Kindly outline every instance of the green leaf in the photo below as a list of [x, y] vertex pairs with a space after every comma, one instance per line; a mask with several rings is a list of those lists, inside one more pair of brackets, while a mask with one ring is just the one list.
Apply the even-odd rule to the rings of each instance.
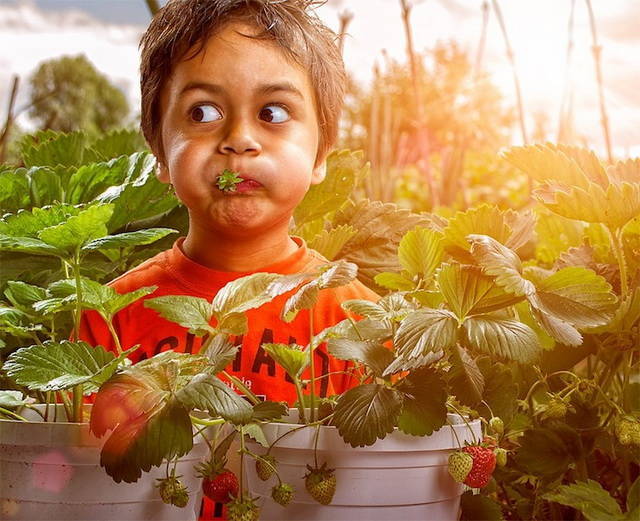
[[631, 486], [628, 492], [626, 503], [627, 509], [629, 513], [640, 506], [640, 475], [634, 482]]
[[615, 164], [608, 167], [607, 173], [612, 182], [618, 183], [623, 182], [640, 182], [640, 158], [630, 158], [625, 160], [616, 162]]
[[520, 260], [516, 253], [501, 244], [489, 236], [472, 234], [467, 237], [471, 245], [471, 254], [475, 260], [485, 273], [495, 278], [495, 283], [509, 292], [519, 296], [535, 294], [535, 287], [533, 283], [522, 276], [522, 268]]
[[448, 350], [454, 346], [457, 340], [458, 322], [454, 314], [447, 310], [427, 309], [419, 310], [407, 316], [401, 323], [395, 335], [394, 342], [397, 352], [406, 358], [414, 357], [442, 349]]
[[252, 409], [247, 401], [216, 377], [209, 374], [198, 374], [186, 386], [176, 393], [177, 400], [189, 409], [194, 408], [209, 412], [212, 417], [219, 416], [236, 425], [246, 424], [251, 420]]
[[31, 211], [21, 210], [14, 214], [3, 217], [0, 221], [0, 235], [7, 235], [15, 237], [24, 237], [37, 238], [38, 233], [43, 229], [49, 227], [65, 222], [71, 217], [80, 213], [80, 209], [66, 204], [56, 204], [56, 205], [44, 208], [33, 208]]
[[56, 248], [71, 253], [82, 246], [86, 243], [92, 240], [107, 234], [106, 224], [113, 212], [113, 206], [109, 205], [94, 205], [83, 210], [77, 215], [71, 217], [65, 222], [43, 229], [39, 234], [39, 239]]
[[588, 333], [618, 332], [624, 332], [631, 331], [632, 327], [640, 320], [640, 287], [635, 287], [627, 296], [622, 299], [616, 309], [612, 318], [606, 325], [593, 328], [589, 328]]
[[398, 273], [384, 272], [375, 275], [374, 280], [376, 284], [384, 288], [393, 290], [404, 291], [410, 291], [415, 288], [415, 284], [412, 280], [408, 279], [403, 275]]
[[327, 159], [327, 175], [322, 183], [312, 186], [294, 212], [294, 220], [298, 228], [305, 223], [321, 218], [330, 213], [339, 210], [347, 201], [358, 180], [365, 176], [369, 168], [368, 164], [363, 164], [363, 153], [346, 150], [330, 153]]
[[531, 307], [531, 313], [533, 317], [542, 329], [551, 337], [561, 344], [572, 346], [578, 346], [582, 344], [582, 336], [578, 330], [570, 324], [543, 311]]
[[490, 315], [479, 315], [468, 318], [462, 325], [467, 344], [481, 352], [503, 359], [512, 360], [522, 363], [530, 363], [536, 360], [541, 354], [541, 347], [537, 336], [531, 328], [517, 321]]
[[251, 309], [257, 308], [270, 301], [274, 297], [266, 290], [273, 288], [272, 283], [278, 279], [279, 275], [271, 273], [256, 273], [251, 275], [239, 278], [228, 283], [217, 293], [212, 302], [211, 308], [215, 316], [220, 320], [226, 315], [242, 313]]
[[308, 246], [318, 252], [323, 256], [330, 261], [335, 259], [339, 252], [344, 246], [357, 232], [352, 226], [346, 225], [341, 225], [329, 230], [323, 230], [310, 241], [308, 242]]
[[[573, 160], [571, 154], [567, 154], [557, 146], [550, 143], [518, 147], [512, 147], [504, 154], [504, 158], [513, 165], [519, 168], [539, 182], [548, 182], [553, 181], [565, 185], [586, 188], [590, 182], [589, 178], [581, 167], [579, 162]], [[599, 179], [604, 173], [600, 167], [601, 172], [597, 173]]]
[[481, 371], [474, 360], [462, 346], [456, 345], [451, 351], [449, 359], [451, 366], [448, 376], [452, 392], [462, 404], [474, 407], [482, 400], [484, 389], [485, 381]]
[[[82, 306], [87, 309], [92, 309], [98, 311], [106, 320], [110, 320], [119, 311], [139, 299], [154, 292], [157, 288], [157, 286], [143, 287], [131, 292], [124, 294], [120, 294], [113, 288], [81, 276], [81, 288]], [[77, 291], [75, 279], [68, 279], [55, 282], [49, 286], [49, 290], [54, 297], [63, 298], [62, 305], [75, 302], [77, 298]], [[41, 300], [38, 309], [47, 309], [49, 303], [47, 303], [47, 307], [43, 308]], [[50, 301], [54, 307], [54, 311], [57, 306], [55, 301]]]
[[105, 236], [94, 240], [83, 246], [82, 250], [86, 251], [102, 249], [110, 249], [137, 246], [150, 244], [159, 240], [172, 233], [178, 233], [174, 230], [165, 228], [149, 228], [151, 229], [139, 230], [137, 231]]
[[616, 500], [596, 481], [590, 480], [577, 482], [569, 485], [561, 485], [556, 491], [545, 494], [544, 498], [579, 510], [586, 518], [589, 521], [622, 521], [624, 517]]
[[51, 255], [59, 257], [65, 257], [65, 252], [38, 239], [27, 237], [19, 237], [0, 234], [0, 251], [16, 252], [25, 253], [33, 255]]
[[378, 439], [382, 439], [393, 430], [402, 406], [401, 393], [379, 384], [365, 384], [353, 388], [341, 395], [336, 406], [333, 422], [342, 438], [353, 447], [373, 445]]
[[611, 287], [605, 279], [591, 270], [580, 267], [568, 267], [560, 270], [536, 285], [537, 291], [536, 295], [530, 298], [532, 305], [554, 317], [569, 323], [577, 327], [592, 327], [606, 324], [612, 317], [617, 298], [611, 291]]
[[261, 345], [265, 351], [286, 371], [289, 376], [294, 379], [298, 378], [307, 366], [309, 362], [309, 354], [303, 350], [303, 346], [295, 345], [291, 346], [286, 344], [274, 343], [266, 343]]
[[133, 154], [135, 152], [144, 150], [146, 146], [144, 138], [138, 129], [116, 129], [110, 131], [91, 143], [90, 148], [100, 156], [106, 159], [114, 158], [120, 156]]
[[341, 307], [346, 311], [368, 318], [378, 320], [383, 320], [387, 318], [388, 313], [383, 307], [376, 303], [366, 300], [357, 299], [342, 302]]
[[512, 229], [505, 221], [504, 213], [495, 206], [484, 204], [479, 207], [456, 213], [450, 220], [444, 231], [444, 249], [457, 260], [463, 263], [471, 263], [473, 260], [469, 253], [471, 245], [467, 239], [470, 234], [477, 234], [490, 236], [503, 245], [507, 242], [512, 233]]
[[517, 402], [519, 389], [515, 379], [514, 372], [510, 366], [496, 361], [490, 357], [485, 356], [476, 360], [478, 367], [482, 373], [485, 384], [484, 388], [483, 397], [484, 401], [487, 402], [493, 414], [502, 418], [505, 423], [509, 423], [517, 411]]
[[13, 409], [24, 406], [34, 400], [28, 397], [23, 395], [22, 391], [4, 390], [0, 390], [0, 407], [8, 409]]
[[104, 192], [95, 198], [95, 202], [110, 203], [114, 204], [114, 212], [107, 226], [110, 231], [119, 229], [129, 222], [149, 218], [173, 209], [179, 203], [177, 199], [172, 193], [169, 186], [158, 181], [155, 175], [155, 169], [156, 161], [152, 154], [145, 152], [138, 152], [128, 157], [129, 164], [126, 178], [121, 184], [107, 188]]
[[351, 340], [343, 338], [331, 338], [327, 344], [328, 351], [330, 355], [342, 360], [357, 361], [364, 364], [373, 371], [376, 376], [382, 376], [388, 365], [392, 362], [394, 357], [392, 351], [381, 344], [376, 342]]
[[355, 263], [358, 267], [358, 278], [366, 285], [371, 288], [375, 288], [374, 277], [383, 272], [400, 272], [401, 268], [397, 256], [398, 245], [406, 232], [420, 225], [425, 226], [429, 225], [429, 217], [412, 213], [404, 209], [399, 209], [395, 204], [363, 200], [338, 212], [333, 220], [333, 227], [344, 225], [349, 225], [358, 232], [344, 246], [335, 258]]
[[87, 141], [87, 135], [80, 131], [64, 133], [48, 130], [46, 131], [41, 131], [34, 135], [29, 135], [24, 137], [21, 143], [21, 153], [23, 161], [27, 167], [34, 166], [55, 166], [59, 165], [79, 167], [85, 162], [85, 148]]
[[130, 167], [130, 161], [129, 157], [118, 157], [105, 162], [100, 162], [84, 164], [77, 169], [71, 176], [68, 183], [66, 198], [67, 201], [73, 204], [78, 204], [90, 202], [110, 187], [121, 184], [126, 179], [128, 171]]
[[426, 228], [418, 228], [407, 233], [400, 242], [398, 253], [398, 257], [401, 265], [408, 273], [411, 277], [418, 275], [426, 281], [430, 280], [437, 267], [440, 265], [444, 252], [444, 248], [442, 242], [442, 234], [433, 230]]
[[199, 354], [208, 358], [210, 365], [209, 373], [216, 374], [226, 369], [226, 368], [235, 358], [239, 348], [231, 343], [227, 334], [215, 334], [213, 339], [211, 341], [207, 340], [203, 342], [203, 346], [206, 341], [206, 347], [200, 350]]
[[248, 436], [263, 447], [268, 449], [269, 443], [266, 438], [262, 429], [261, 425], [256, 423], [251, 423], [237, 428], [245, 435]]
[[445, 383], [436, 371], [424, 368], [414, 371], [395, 388], [403, 394], [402, 410], [398, 420], [398, 428], [409, 435], [420, 436], [430, 435], [446, 423], [447, 415], [447, 393]]
[[19, 169], [7, 170], [2, 169], [0, 172], [0, 205], [1, 213], [12, 212], [16, 212], [22, 208], [26, 208], [30, 206], [29, 185], [29, 181], [24, 168], [17, 168]]
[[127, 423], [120, 423], [106, 441], [101, 452], [100, 464], [116, 483], [123, 481], [129, 483], [137, 481], [143, 471], [149, 471], [152, 466], [160, 466], [165, 461], [187, 454], [193, 448], [192, 427], [188, 412], [175, 398], [168, 398], [166, 401], [159, 403], [153, 408], [144, 412]]
[[612, 184], [605, 188], [593, 183], [589, 184], [587, 188], [582, 188], [573, 186], [559, 187], [552, 185], [544, 185], [539, 189], [534, 191], [535, 197], [548, 208], [559, 215], [572, 219], [595, 223], [602, 223], [613, 229], [621, 228], [640, 213], [640, 183], [630, 183], [625, 182], [618, 184]]
[[461, 322], [468, 316], [501, 309], [515, 304], [523, 299], [507, 293], [496, 285], [491, 277], [482, 274], [479, 268], [472, 266], [455, 264], [443, 264], [437, 275], [438, 286], [448, 305]]
[[132, 349], [117, 357], [112, 352], [108, 352], [101, 346], [92, 347], [84, 341], [74, 342], [64, 340], [59, 343], [48, 341], [41, 345], [34, 345], [20, 349], [11, 354], [3, 366], [8, 375], [19, 384], [27, 387], [32, 390], [47, 391], [56, 391], [71, 388], [80, 384], [86, 384], [85, 389], [86, 393], [94, 392], [116, 370], [118, 365]]
[[429, 352], [425, 354], [409, 358], [403, 357], [401, 356], [394, 359], [386, 368], [382, 376], [388, 376], [399, 372], [410, 371], [431, 365], [439, 361], [444, 357], [444, 353], [441, 349], [433, 352]]
[[344, 261], [337, 261], [320, 266], [318, 275], [312, 280], [303, 285], [292, 295], [288, 298], [283, 307], [281, 314], [282, 319], [287, 322], [291, 322], [296, 317], [298, 312], [303, 309], [310, 309], [316, 304], [317, 298], [320, 290], [342, 286], [347, 284], [355, 279], [358, 269], [356, 265], [352, 263]]
[[503, 521], [503, 518], [500, 505], [490, 498], [481, 494], [475, 494], [471, 491], [466, 491], [461, 497], [460, 505], [461, 509], [461, 514], [460, 521]]
[[145, 300], [144, 306], [155, 310], [165, 319], [189, 329], [190, 333], [201, 336], [214, 330], [209, 324], [212, 317], [212, 313], [211, 304], [205, 299], [197, 297], [172, 295], [152, 298]]
[[520, 446], [516, 453], [515, 457], [517, 462], [522, 468], [527, 473], [546, 478], [553, 479], [563, 474], [571, 463], [571, 459], [567, 448], [561, 437], [549, 429], [540, 428], [527, 430], [520, 440]]
[[7, 284], [7, 288], [5, 291], [5, 295], [10, 302], [15, 306], [25, 311], [32, 311], [32, 305], [36, 302], [47, 298], [47, 293], [44, 288], [19, 281], [9, 281]]
[[253, 406], [252, 421], [262, 421], [267, 422], [279, 419], [288, 413], [289, 409], [287, 404], [285, 402], [263, 401]]

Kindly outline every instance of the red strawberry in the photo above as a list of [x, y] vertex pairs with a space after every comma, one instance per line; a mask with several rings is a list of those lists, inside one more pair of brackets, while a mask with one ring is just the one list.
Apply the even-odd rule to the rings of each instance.
[[211, 460], [197, 466], [198, 473], [203, 479], [202, 485], [203, 493], [211, 500], [225, 504], [229, 502], [234, 498], [238, 496], [239, 484], [237, 477], [233, 472], [225, 468], [226, 460], [218, 461]]
[[463, 447], [462, 451], [470, 455], [473, 460], [473, 465], [464, 483], [471, 488], [481, 488], [487, 485], [496, 466], [496, 456], [492, 448], [475, 445]]

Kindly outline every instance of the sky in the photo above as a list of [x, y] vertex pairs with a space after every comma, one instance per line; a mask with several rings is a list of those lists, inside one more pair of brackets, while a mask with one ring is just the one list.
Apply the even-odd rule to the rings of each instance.
[[[21, 83], [15, 108], [20, 109], [28, 100], [28, 77], [41, 61], [63, 55], [85, 54], [90, 61], [126, 94], [131, 106], [137, 111], [139, 106], [138, 53], [137, 44], [150, 19], [145, 0], [0, 0], [0, 122], [5, 120], [13, 74], [19, 75]], [[597, 152], [604, 156], [604, 141], [601, 127], [597, 86], [591, 48], [592, 42], [586, 1], [578, 0], [498, 0], [511, 42], [520, 79], [528, 129], [531, 134], [534, 115], [544, 111], [549, 117], [550, 139], [554, 139], [566, 77], [568, 26], [573, 1], [575, 10], [570, 81], [574, 95], [575, 126]], [[592, 0], [602, 58], [605, 97], [615, 155], [619, 157], [640, 156], [640, 0]], [[405, 60], [405, 40], [399, 0], [328, 0], [316, 12], [336, 32], [339, 27], [339, 14], [347, 10], [353, 14], [344, 48], [345, 64], [359, 82], [365, 84], [370, 80], [374, 64], [384, 67], [383, 51], [394, 59]], [[421, 51], [432, 48], [439, 42], [454, 40], [475, 57], [482, 26], [482, 0], [410, 0], [415, 49]], [[515, 106], [515, 93], [511, 68], [505, 52], [505, 44], [494, 11], [490, 11], [483, 66], [508, 103]], [[24, 111], [18, 118], [19, 123], [28, 128], [29, 122]], [[514, 144], [519, 144], [519, 133], [514, 130]]]

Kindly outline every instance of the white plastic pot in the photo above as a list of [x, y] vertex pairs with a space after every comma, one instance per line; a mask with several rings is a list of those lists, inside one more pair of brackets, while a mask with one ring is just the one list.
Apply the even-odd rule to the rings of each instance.
[[[328, 466], [335, 469], [337, 480], [337, 490], [331, 504], [327, 506], [319, 505], [306, 492], [303, 479], [307, 464], [314, 465], [313, 449], [317, 428], [305, 428], [284, 436], [270, 452], [277, 460], [281, 479], [295, 486], [295, 496], [290, 506], [282, 507], [270, 499], [271, 489], [278, 482], [275, 476], [265, 483], [256, 476], [253, 459], [245, 458], [245, 473], [251, 495], [263, 498], [260, 521], [453, 521], [459, 518], [459, 505], [464, 486], [455, 482], [447, 472], [448, 455], [462, 443], [481, 438], [481, 427], [479, 419], [470, 423], [471, 430], [458, 415], [448, 415], [453, 426], [446, 426], [426, 437], [409, 436], [397, 430], [368, 447], [354, 448], [344, 443], [335, 427], [320, 427], [317, 444], [319, 465], [326, 461]], [[269, 443], [299, 425], [295, 424], [271, 423], [262, 428]], [[254, 443], [249, 443], [250, 450], [260, 453], [265, 451]]]
[[162, 503], [156, 486], [156, 478], [165, 477], [165, 467], [154, 467], [135, 483], [115, 483], [100, 465], [100, 448], [106, 438], [97, 439], [89, 432], [88, 423], [44, 422], [34, 412], [23, 414], [32, 422], [0, 420], [0, 519], [27, 521], [71, 521], [75, 520], [98, 521], [197, 521], [202, 497], [200, 479], [195, 476], [194, 465], [206, 457], [207, 448], [201, 437], [194, 439], [194, 449], [178, 462], [176, 472], [190, 492], [190, 501], [185, 509]]

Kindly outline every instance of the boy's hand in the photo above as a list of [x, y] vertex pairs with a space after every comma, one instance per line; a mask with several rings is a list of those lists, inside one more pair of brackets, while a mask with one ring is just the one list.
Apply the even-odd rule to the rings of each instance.
[[216, 184], [219, 189], [224, 192], [236, 192], [236, 185], [242, 182], [243, 180], [237, 173], [228, 169], [226, 169], [217, 177]]

